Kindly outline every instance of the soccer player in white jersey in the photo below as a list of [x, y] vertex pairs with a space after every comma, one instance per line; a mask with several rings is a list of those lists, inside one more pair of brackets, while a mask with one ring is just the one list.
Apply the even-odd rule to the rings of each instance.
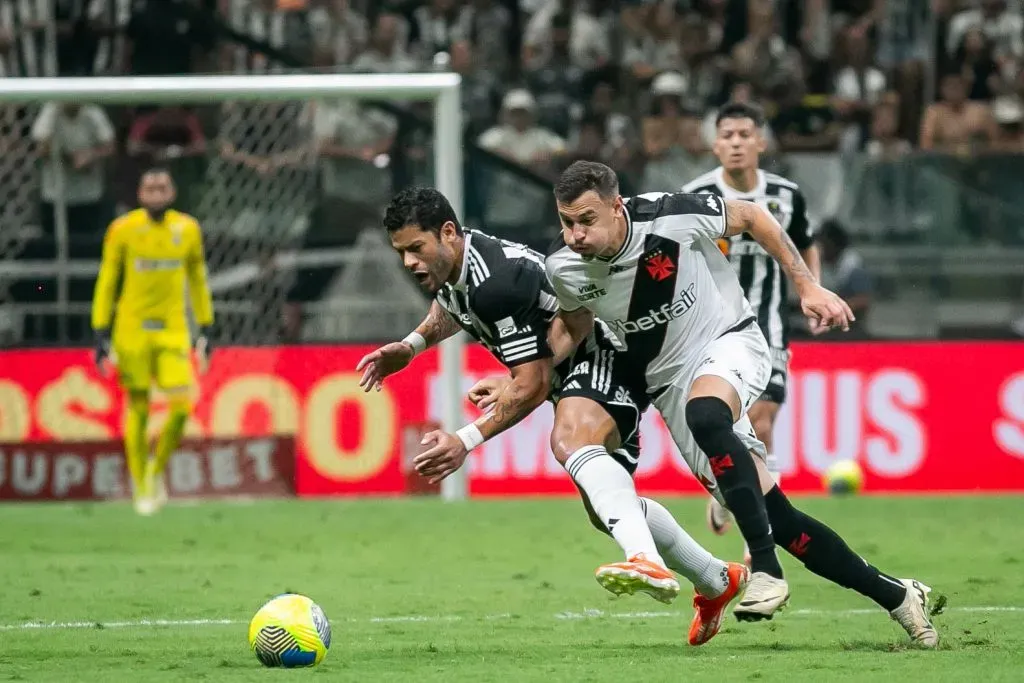
[[[814, 278], [820, 279], [820, 260], [811, 232], [804, 195], [796, 184], [785, 178], [759, 169], [759, 157], [767, 145], [763, 132], [765, 121], [761, 107], [748, 103], [730, 102], [720, 108], [716, 120], [717, 134], [713, 150], [721, 165], [684, 186], [681, 192], [714, 194], [724, 199], [752, 201], [771, 213], [793, 242]], [[767, 468], [777, 483], [781, 480], [773, 448], [773, 427], [780, 408], [785, 399], [790, 354], [789, 347], [788, 293], [787, 280], [779, 265], [748, 232], [719, 240], [719, 246], [729, 259], [770, 348], [772, 366], [767, 388], [749, 409], [748, 414], [758, 440], [766, 446]], [[708, 524], [714, 533], [725, 534], [731, 522], [728, 511], [711, 497], [708, 502]], [[811, 331], [819, 331], [811, 318]]]
[[742, 563], [723, 563], [694, 541], [659, 502], [638, 497], [632, 479], [639, 457], [638, 431], [641, 414], [650, 402], [643, 393], [633, 397], [616, 359], [611, 335], [603, 325], [596, 325], [579, 347], [557, 320], [558, 303], [545, 276], [543, 256], [523, 245], [504, 241], [475, 230], [464, 230], [445, 196], [431, 188], [411, 188], [398, 193], [388, 205], [384, 221], [392, 245], [423, 290], [435, 297], [426, 319], [405, 340], [388, 344], [365, 356], [358, 365], [365, 391], [379, 386], [386, 376], [405, 368], [416, 354], [463, 329], [483, 345], [511, 372], [511, 378], [496, 383], [482, 382], [470, 390], [470, 400], [488, 411], [453, 434], [435, 430], [424, 437], [429, 448], [413, 460], [418, 472], [435, 483], [460, 468], [473, 448], [516, 424], [548, 398], [556, 404], [551, 443], [555, 455], [574, 479], [594, 527], [616, 539], [627, 559], [599, 567], [595, 575], [600, 584], [614, 593], [645, 592], [664, 602], [671, 602], [681, 589], [669, 567], [692, 581], [697, 592], [688, 640], [693, 646], [705, 643], [717, 633], [728, 604], [743, 590], [750, 572]]
[[789, 589], [774, 549], [777, 544], [792, 554], [812, 572], [868, 597], [890, 612], [916, 643], [934, 648], [939, 638], [927, 615], [927, 587], [914, 580], [897, 580], [865, 562], [829, 527], [794, 507], [766, 470], [764, 446], [756, 438], [746, 413], [768, 384], [771, 367], [769, 348], [730, 264], [715, 242], [747, 231], [779, 263], [796, 286], [804, 313], [823, 327], [847, 329], [854, 316], [844, 302], [818, 284], [784, 231], [770, 214], [753, 202], [726, 200], [710, 195], [654, 193], [623, 199], [613, 170], [602, 164], [583, 161], [572, 164], [558, 179], [554, 192], [565, 245], [548, 255], [545, 267], [563, 310], [559, 314], [575, 342], [584, 338], [598, 317], [610, 326], [621, 346], [615, 362], [628, 368], [635, 382], [632, 393], [646, 392], [663, 417], [682, 456], [706, 489], [730, 510], [750, 550], [752, 577], [733, 614], [742, 620], [768, 619], [788, 601]]

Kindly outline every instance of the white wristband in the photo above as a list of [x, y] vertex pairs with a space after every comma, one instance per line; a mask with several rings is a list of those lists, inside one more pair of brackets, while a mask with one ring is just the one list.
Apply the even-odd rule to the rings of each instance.
[[414, 356], [422, 352], [426, 349], [427, 345], [425, 338], [419, 333], [414, 331], [401, 341], [409, 345], [413, 348]]
[[458, 436], [465, 446], [467, 451], [471, 451], [486, 440], [480, 431], [474, 423], [470, 423], [456, 431], [456, 436]]

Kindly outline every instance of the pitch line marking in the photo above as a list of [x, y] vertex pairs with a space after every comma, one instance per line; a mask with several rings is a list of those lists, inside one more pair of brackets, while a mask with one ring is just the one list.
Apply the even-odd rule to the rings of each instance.
[[[246, 620], [232, 619], [144, 619], [105, 622], [89, 621], [59, 621], [0, 624], [0, 631], [11, 631], [134, 628], [232, 626], [246, 624]], [[507, 613], [478, 616], [450, 615], [402, 615], [338, 620], [343, 623], [432, 623], [482, 620], [497, 621], [513, 619], [515, 615]], [[552, 615], [555, 620], [582, 620], [603, 618], [624, 619], [665, 618], [691, 618], [690, 614], [682, 612], [655, 611], [611, 612], [595, 609], [589, 609], [577, 612], [563, 612]], [[879, 609], [846, 609], [838, 610], [816, 609], [801, 609], [787, 610], [785, 615], [808, 616], [844, 616], [879, 615], [885, 613]], [[1024, 613], [1024, 606], [965, 606], [945, 608], [947, 612], [971, 613]]]

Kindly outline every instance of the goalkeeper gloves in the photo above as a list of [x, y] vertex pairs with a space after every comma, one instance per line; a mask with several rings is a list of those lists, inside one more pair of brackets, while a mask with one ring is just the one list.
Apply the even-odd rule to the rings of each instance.
[[94, 361], [98, 370], [102, 374], [105, 372], [104, 361], [108, 359], [110, 355], [111, 341], [110, 333], [108, 329], [100, 329], [95, 331], [96, 335], [94, 357]]

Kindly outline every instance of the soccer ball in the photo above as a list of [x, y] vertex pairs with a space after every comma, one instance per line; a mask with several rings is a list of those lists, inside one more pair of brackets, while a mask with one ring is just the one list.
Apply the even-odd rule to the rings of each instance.
[[864, 476], [860, 467], [855, 460], [842, 460], [831, 465], [825, 472], [823, 478], [826, 489], [833, 495], [841, 495], [857, 493], [862, 489]]
[[331, 627], [321, 608], [306, 596], [295, 594], [282, 594], [272, 599], [260, 608], [251, 621], [248, 634], [250, 646], [261, 663], [268, 667], [283, 667], [288, 668], [313, 666], [320, 663], [326, 655], [331, 641]]

